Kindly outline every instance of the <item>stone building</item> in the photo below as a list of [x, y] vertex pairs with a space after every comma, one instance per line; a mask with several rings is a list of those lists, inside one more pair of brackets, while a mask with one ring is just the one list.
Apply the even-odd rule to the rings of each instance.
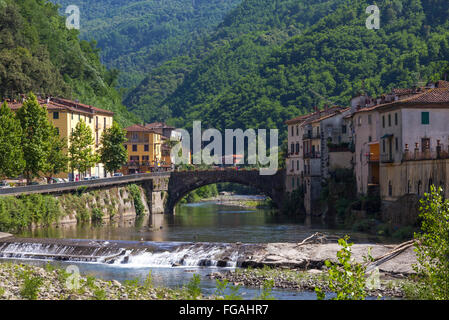
[[[105, 129], [112, 127], [114, 113], [110, 111], [98, 108], [67, 99], [51, 97], [44, 99], [38, 98], [38, 103], [43, 106], [46, 106], [49, 120], [55, 127], [58, 131], [61, 138], [66, 138], [69, 146], [70, 144], [70, 137], [79, 121], [83, 120], [91, 130], [94, 140], [94, 145], [92, 146], [97, 153], [101, 147], [101, 137]], [[108, 175], [102, 163], [99, 163], [85, 173], [89, 177], [107, 177]], [[80, 179], [80, 173], [75, 171], [70, 173], [68, 171], [55, 176], [59, 178], [67, 178], [71, 180]], [[23, 104], [23, 102], [13, 101], [8, 101], [8, 106], [14, 111], [18, 110]]]
[[430, 185], [442, 186], [448, 196], [447, 185], [447, 163], [449, 156], [449, 89], [446, 82], [440, 81], [435, 87], [424, 90], [408, 98], [385, 104], [378, 107], [380, 122], [380, 192], [382, 200], [393, 201], [406, 194], [414, 194], [421, 196], [430, 189]]

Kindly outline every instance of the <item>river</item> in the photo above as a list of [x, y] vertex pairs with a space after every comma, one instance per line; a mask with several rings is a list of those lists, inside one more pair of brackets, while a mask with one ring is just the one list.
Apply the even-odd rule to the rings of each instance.
[[[15, 236], [29, 238], [86, 239], [83, 241], [104, 240], [122, 245], [133, 243], [151, 247], [153, 252], [132, 256], [125, 263], [118, 261], [112, 264], [97, 262], [50, 262], [61, 266], [77, 264], [82, 275], [92, 275], [107, 280], [115, 279], [119, 281], [138, 279], [142, 282], [151, 270], [155, 286], [180, 287], [188, 282], [194, 273], [202, 276], [201, 286], [204, 293], [211, 294], [215, 291], [215, 282], [206, 275], [224, 268], [217, 267], [213, 256], [218, 252], [226, 249], [226, 244], [239, 242], [245, 244], [281, 242], [299, 242], [315, 232], [319, 232], [329, 235], [339, 237], [349, 234], [353, 242], [360, 243], [386, 242], [390, 240], [352, 232], [348, 230], [330, 229], [319, 222], [306, 221], [295, 217], [279, 216], [274, 211], [259, 209], [249, 209], [210, 202], [200, 203], [183, 205], [178, 208], [175, 215], [155, 215], [136, 221], [127, 221], [118, 225], [82, 226], [59, 228], [55, 227], [24, 232]], [[278, 299], [315, 299], [315, 292], [297, 292], [285, 290], [273, 290], [273, 295]], [[44, 259], [35, 259], [19, 256], [12, 260], [38, 265], [45, 265], [48, 261]], [[243, 287], [240, 292], [244, 298], [250, 299], [259, 294], [261, 290]], [[48, 253], [46, 248], [18, 247], [19, 252], [29, 252]], [[238, 255], [232, 256], [225, 269], [235, 268]], [[63, 252], [64, 249], [58, 248], [57, 253]], [[172, 267], [182, 261], [183, 265]]]

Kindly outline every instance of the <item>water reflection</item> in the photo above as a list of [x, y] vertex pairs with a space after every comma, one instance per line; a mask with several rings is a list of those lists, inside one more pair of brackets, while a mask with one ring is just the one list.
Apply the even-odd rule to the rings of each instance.
[[249, 209], [213, 203], [199, 203], [179, 206], [176, 215], [167, 215], [159, 214], [133, 219], [125, 219], [112, 224], [96, 225], [74, 225], [62, 227], [53, 227], [24, 232], [17, 236], [32, 237], [113, 240], [149, 241], [212, 242], [231, 242], [254, 243], [283, 242], [298, 242], [316, 232], [320, 232], [331, 235], [341, 237], [348, 233], [351, 237], [352, 241], [360, 243], [373, 242], [393, 242], [389, 239], [373, 236], [348, 230], [335, 229], [322, 224], [321, 220], [315, 221], [311, 217], [304, 218], [279, 215], [274, 211], [259, 209]]

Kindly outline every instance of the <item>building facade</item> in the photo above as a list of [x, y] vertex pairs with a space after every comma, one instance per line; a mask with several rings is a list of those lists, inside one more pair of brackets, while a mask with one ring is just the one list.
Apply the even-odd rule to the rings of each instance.
[[[61, 138], [66, 138], [69, 146], [70, 144], [70, 137], [79, 121], [83, 120], [91, 130], [95, 142], [92, 146], [97, 153], [101, 147], [101, 137], [105, 129], [112, 127], [114, 113], [110, 111], [98, 108], [67, 99], [50, 97], [46, 99], [37, 98], [40, 106], [46, 106], [49, 120], [55, 127], [58, 131]], [[106, 172], [103, 163], [98, 163], [86, 173], [82, 173], [90, 177], [106, 177], [110, 174]], [[57, 176], [59, 178], [67, 178], [70, 180], [76, 180], [81, 178], [80, 173], [75, 171], [70, 173], [68, 169], [67, 172], [62, 173]], [[8, 102], [8, 106], [14, 111], [20, 108], [24, 102], [11, 101], [13, 102]]]
[[162, 163], [162, 136], [158, 133], [141, 125], [136, 124], [124, 129], [127, 131], [127, 141], [124, 145], [128, 152], [128, 163], [122, 167], [122, 174], [130, 174], [145, 173], [157, 171], [166, 170], [167, 166]]

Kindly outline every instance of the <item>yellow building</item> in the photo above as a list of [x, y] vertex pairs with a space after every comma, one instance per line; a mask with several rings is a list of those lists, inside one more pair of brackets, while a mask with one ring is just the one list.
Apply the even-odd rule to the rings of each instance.
[[[104, 130], [111, 127], [113, 123], [113, 112], [101, 109], [74, 101], [60, 98], [50, 98], [46, 99], [38, 99], [39, 104], [47, 107], [49, 121], [56, 127], [61, 137], [66, 139], [70, 144], [70, 135], [75, 129], [79, 121], [82, 120], [90, 127], [94, 138], [94, 149], [98, 152], [101, 147], [101, 137]], [[99, 163], [87, 172], [87, 176], [106, 177], [107, 175], [103, 164]], [[68, 178], [72, 181], [80, 178], [79, 172], [66, 172], [57, 176], [61, 178]], [[7, 103], [13, 111], [19, 109], [24, 103], [13, 101]]]
[[163, 170], [167, 169], [168, 166], [162, 163], [163, 158], [162, 153], [162, 135], [141, 125], [136, 124], [126, 128], [128, 141], [124, 144], [128, 152], [129, 162], [122, 169], [123, 174], [127, 174], [144, 173]]

